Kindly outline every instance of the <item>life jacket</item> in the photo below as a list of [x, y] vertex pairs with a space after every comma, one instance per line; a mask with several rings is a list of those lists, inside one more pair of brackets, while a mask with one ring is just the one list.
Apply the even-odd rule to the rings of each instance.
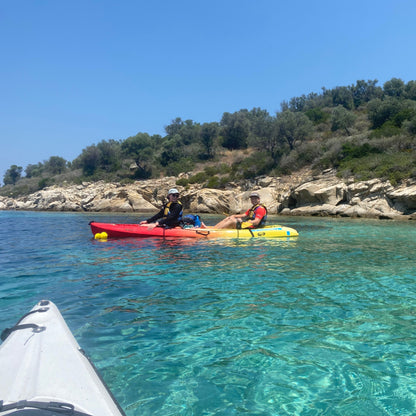
[[[171, 201], [167, 203], [164, 208], [164, 217], [167, 217], [170, 212], [170, 207], [172, 203]], [[177, 219], [178, 222], [182, 220], [183, 210], [182, 208], [179, 215], [179, 217]], [[181, 202], [179, 201], [176, 202], [176, 203], [182, 206]]]
[[257, 226], [256, 228], [260, 228], [265, 226], [267, 219], [267, 208], [262, 204], [257, 204], [251, 208], [248, 214], [248, 218], [246, 219], [253, 220], [255, 219], [255, 213], [257, 209], [261, 206], [262, 207], [266, 210], [266, 215], [264, 215], [260, 222]]

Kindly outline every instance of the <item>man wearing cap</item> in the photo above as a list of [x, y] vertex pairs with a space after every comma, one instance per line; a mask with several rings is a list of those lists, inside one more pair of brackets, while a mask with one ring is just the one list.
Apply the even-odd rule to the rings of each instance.
[[151, 229], [157, 227], [157, 226], [172, 227], [178, 226], [182, 218], [183, 209], [182, 204], [178, 201], [179, 195], [179, 190], [173, 188], [168, 191], [167, 197], [168, 201], [157, 214], [146, 220], [140, 222], [140, 225], [149, 224], [148, 228]]
[[264, 227], [267, 219], [267, 209], [264, 205], [260, 203], [260, 196], [258, 192], [251, 192], [249, 197], [253, 206], [249, 209], [243, 214], [232, 215], [226, 218], [213, 227], [215, 228], [259, 228]]

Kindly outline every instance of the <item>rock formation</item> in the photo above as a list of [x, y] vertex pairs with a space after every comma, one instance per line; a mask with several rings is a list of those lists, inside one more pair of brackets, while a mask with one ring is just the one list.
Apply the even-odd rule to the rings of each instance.
[[233, 183], [225, 190], [203, 188], [197, 184], [189, 188], [177, 186], [175, 177], [151, 180], [146, 180], [124, 185], [116, 183], [94, 182], [86, 182], [79, 185], [52, 186], [27, 196], [16, 198], [0, 197], [0, 210], [34, 210], [112, 212], [145, 212], [154, 211], [160, 208], [169, 188], [176, 187], [180, 190], [182, 203], [186, 212], [199, 213], [236, 213], [243, 212], [251, 205], [248, 196], [253, 189], [260, 193], [262, 202], [267, 206], [270, 214], [296, 215], [333, 216], [390, 219], [416, 219], [416, 181], [409, 181], [394, 188], [390, 182], [377, 179], [359, 182], [337, 178], [334, 171], [328, 171], [318, 176], [302, 175], [288, 178], [264, 177], [238, 184]]

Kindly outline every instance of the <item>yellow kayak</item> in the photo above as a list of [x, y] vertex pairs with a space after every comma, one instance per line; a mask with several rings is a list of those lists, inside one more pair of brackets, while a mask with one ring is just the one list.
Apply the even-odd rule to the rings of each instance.
[[279, 225], [272, 225], [261, 228], [253, 229], [217, 229], [209, 227], [205, 229], [201, 229], [202, 232], [206, 230], [210, 231], [210, 238], [254, 238], [252, 237], [261, 238], [274, 238], [291, 237], [295, 237], [299, 235], [297, 231], [292, 228]]

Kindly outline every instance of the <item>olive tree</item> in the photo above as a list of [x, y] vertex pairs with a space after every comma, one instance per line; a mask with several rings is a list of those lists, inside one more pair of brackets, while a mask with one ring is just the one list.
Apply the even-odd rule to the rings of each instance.
[[50, 173], [51, 174], [60, 174], [64, 172], [66, 170], [67, 166], [67, 162], [64, 158], [57, 156], [51, 156], [48, 160], [44, 162], [44, 170]]
[[264, 110], [252, 109], [252, 121], [250, 141], [252, 145], [260, 150], [266, 150], [266, 151], [272, 159], [275, 164], [282, 155], [282, 143], [278, 133], [278, 129], [276, 127], [276, 119], [271, 116], [267, 111]]
[[108, 172], [114, 172], [118, 170], [121, 166], [121, 146], [119, 142], [115, 140], [103, 140], [97, 144], [97, 148], [99, 152], [100, 156], [99, 163], [100, 168]]
[[30, 164], [26, 166], [25, 171], [26, 178], [39, 177], [41, 176], [44, 169], [44, 168], [43, 164], [39, 162], [38, 164]]
[[396, 78], [392, 78], [392, 79], [384, 83], [383, 87], [384, 89], [384, 93], [389, 96], [392, 97], [401, 97], [404, 95], [405, 89], [405, 84], [402, 79]]
[[349, 128], [353, 126], [355, 122], [357, 117], [353, 112], [348, 110], [344, 107], [340, 105], [334, 108], [332, 112], [332, 116], [331, 119], [332, 123], [331, 130], [334, 131], [341, 129], [345, 131], [347, 135], [351, 135]]
[[381, 87], [377, 87], [378, 80], [370, 80], [366, 81], [362, 80], [358, 80], [355, 85], [351, 87], [354, 103], [355, 108], [356, 108], [363, 104], [368, 102], [373, 99], [377, 98], [381, 98], [383, 94], [383, 91]]
[[223, 137], [223, 141], [222, 145], [227, 148], [232, 150], [237, 149], [243, 149], [247, 147], [247, 139], [249, 135], [250, 131], [250, 122], [247, 116], [248, 112], [247, 110], [241, 110], [234, 113], [224, 113], [220, 123], [222, 128], [221, 132]]
[[201, 129], [201, 142], [204, 148], [207, 158], [212, 158], [215, 154], [215, 146], [219, 131], [219, 126], [217, 122], [212, 122], [210, 123], [206, 123], [202, 124]]
[[7, 185], [9, 184], [14, 185], [21, 177], [21, 175], [23, 168], [19, 166], [15, 165], [11, 165], [11, 166], [5, 173], [3, 179], [4, 184]]
[[280, 142], [286, 142], [289, 146], [290, 150], [293, 150], [296, 144], [303, 141], [307, 136], [312, 134], [313, 130], [313, 124], [305, 114], [300, 112], [293, 112], [289, 110], [284, 111], [276, 114], [275, 128], [274, 133], [276, 137]]
[[136, 177], [146, 178], [151, 176], [152, 168], [152, 164], [155, 140], [150, 136], [146, 133], [139, 133], [136, 135], [128, 138], [122, 142], [121, 147], [122, 152], [124, 156], [131, 158], [134, 160], [138, 168], [136, 173]]

